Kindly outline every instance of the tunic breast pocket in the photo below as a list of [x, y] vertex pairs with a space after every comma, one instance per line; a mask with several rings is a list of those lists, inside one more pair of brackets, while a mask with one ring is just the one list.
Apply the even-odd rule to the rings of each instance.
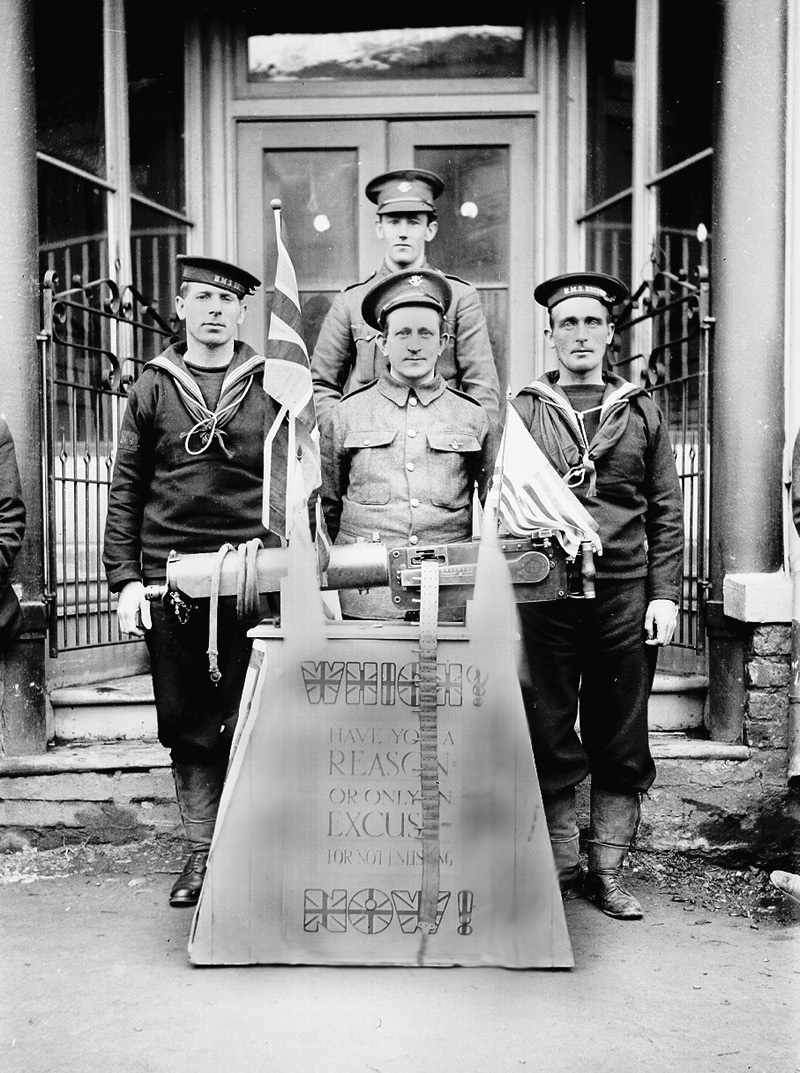
[[429, 450], [428, 457], [431, 501], [434, 505], [457, 511], [469, 505], [473, 489], [469, 473], [474, 469], [473, 464], [482, 446], [476, 436], [459, 432], [448, 432], [436, 433], [428, 432], [427, 437]]
[[368, 505], [384, 505], [389, 502], [391, 490], [392, 445], [397, 436], [397, 430], [378, 429], [352, 432], [345, 436], [344, 449], [350, 453], [350, 465], [347, 495], [351, 501]]
[[355, 382], [359, 385], [368, 383], [377, 378], [385, 366], [385, 360], [377, 347], [376, 340], [379, 334], [362, 321], [354, 324], [352, 329], [356, 350], [355, 375]]

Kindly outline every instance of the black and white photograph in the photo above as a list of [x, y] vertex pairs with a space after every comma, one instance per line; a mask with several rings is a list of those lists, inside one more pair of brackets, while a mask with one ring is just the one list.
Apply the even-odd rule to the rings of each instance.
[[794, 0], [536, 0], [431, 11], [314, 6], [293, 15], [261, 0], [3, 0], [0, 4], [0, 772], [0, 1068], [6, 1073], [501, 1073], [800, 1073], [800, 9]]

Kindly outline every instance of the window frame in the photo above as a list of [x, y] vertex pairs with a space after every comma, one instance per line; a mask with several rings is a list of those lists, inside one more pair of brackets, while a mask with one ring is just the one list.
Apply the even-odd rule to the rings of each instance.
[[233, 91], [235, 99], [281, 101], [320, 99], [373, 98], [380, 99], [396, 97], [413, 98], [432, 98], [429, 104], [418, 99], [417, 108], [422, 111], [438, 112], [437, 97], [470, 95], [495, 96], [502, 94], [529, 94], [537, 92], [539, 74], [536, 62], [536, 21], [532, 7], [527, 7], [523, 29], [523, 74], [520, 78], [387, 80], [322, 80], [305, 82], [251, 82], [248, 78], [247, 29], [245, 19], [238, 16], [233, 24]]
[[[103, 52], [103, 119], [106, 160], [106, 174], [103, 178], [51, 155], [36, 151], [37, 163], [45, 163], [106, 191], [107, 261], [105, 268], [106, 276], [119, 285], [132, 284], [132, 202], [140, 204], [194, 229], [195, 221], [190, 216], [141, 195], [133, 189], [130, 170], [127, 55], [125, 29], [125, 4], [130, 0], [104, 0], [102, 16]], [[185, 154], [184, 167], [188, 176], [188, 160]]]

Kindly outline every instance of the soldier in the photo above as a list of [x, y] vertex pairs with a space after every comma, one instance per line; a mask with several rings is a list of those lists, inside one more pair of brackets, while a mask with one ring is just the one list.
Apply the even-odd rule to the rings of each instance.
[[[659, 409], [644, 390], [603, 369], [603, 361], [614, 332], [612, 307], [627, 296], [627, 288], [614, 277], [589, 272], [560, 275], [537, 286], [533, 297], [549, 311], [548, 345], [555, 350], [559, 367], [523, 389], [511, 402], [540, 448], [595, 520], [603, 551], [596, 564], [596, 598], [520, 604], [519, 613], [527, 666], [521, 684], [554, 857], [565, 897], [583, 888], [575, 805], [575, 786], [591, 774], [588, 894], [606, 914], [627, 920], [642, 917], [641, 905], [621, 884], [621, 870], [638, 824], [641, 797], [655, 780], [655, 769], [648, 742], [647, 706], [655, 671], [657, 647], [669, 643], [676, 625], [684, 542], [680, 487], [668, 431]], [[581, 735], [574, 730], [579, 711]]]
[[263, 389], [263, 358], [234, 336], [246, 313], [246, 300], [261, 282], [238, 266], [206, 257], [179, 256], [183, 280], [176, 301], [177, 316], [186, 323], [186, 342], [172, 346], [147, 365], [130, 391], [120, 433], [111, 486], [104, 544], [104, 563], [111, 592], [118, 592], [118, 617], [121, 634], [145, 638], [150, 657], [160, 742], [170, 750], [178, 802], [190, 851], [185, 866], [170, 894], [170, 904], [177, 907], [196, 905], [202, 884], [252, 643], [246, 633], [261, 615], [255, 608], [240, 618], [234, 597], [220, 597], [216, 622], [217, 668], [209, 667], [210, 599], [196, 601], [183, 622], [185, 609], [145, 600], [144, 585], [164, 582], [168, 553], [216, 552], [225, 544], [237, 545], [258, 539], [267, 547], [280, 543], [262, 525], [264, 425], [275, 417], [275, 405]]
[[[317, 416], [322, 429], [333, 407], [345, 393], [378, 379], [386, 364], [377, 343], [377, 331], [361, 316], [362, 302], [371, 286], [394, 272], [428, 268], [426, 244], [434, 239], [438, 229], [434, 202], [444, 188], [443, 180], [433, 172], [416, 169], [406, 169], [376, 176], [366, 187], [366, 196], [377, 205], [376, 231], [384, 250], [383, 264], [365, 280], [350, 286], [336, 296], [324, 321], [311, 360]], [[448, 343], [438, 362], [438, 373], [449, 386], [455, 386], [482, 404], [494, 426], [500, 419], [500, 388], [484, 313], [475, 287], [450, 274], [446, 277], [453, 296], [446, 314]]]
[[[435, 367], [448, 342], [443, 319], [452, 299], [451, 283], [441, 272], [423, 270], [393, 273], [377, 281], [362, 300], [362, 319], [377, 333], [377, 345], [389, 364], [377, 380], [349, 394], [335, 407], [322, 431], [323, 503], [329, 532], [338, 545], [370, 540], [376, 531], [388, 548], [471, 540], [474, 487], [483, 501], [493, 472], [494, 438], [487, 412], [474, 399], [448, 386]], [[397, 618], [403, 615], [392, 605], [388, 589], [363, 594], [353, 591], [339, 592], [343, 615], [356, 618]]]

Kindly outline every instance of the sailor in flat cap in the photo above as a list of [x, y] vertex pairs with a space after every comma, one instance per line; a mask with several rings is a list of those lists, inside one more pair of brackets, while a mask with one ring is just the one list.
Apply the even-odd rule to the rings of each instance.
[[223, 544], [240, 545], [256, 539], [268, 547], [280, 544], [262, 525], [264, 428], [275, 418], [276, 406], [263, 389], [264, 359], [235, 337], [246, 313], [245, 301], [261, 282], [244, 268], [213, 257], [179, 256], [182, 283], [174, 304], [187, 336], [148, 363], [130, 390], [118, 440], [104, 539], [104, 563], [111, 592], [118, 593], [118, 620], [121, 634], [144, 638], [149, 651], [160, 742], [170, 750], [178, 801], [190, 852], [184, 869], [169, 895], [172, 906], [191, 906], [198, 902], [252, 642], [246, 633], [260, 616], [261, 608], [238, 618], [235, 598], [219, 598], [216, 667], [209, 667], [209, 599], [197, 600], [191, 607], [147, 602], [143, 585], [163, 582], [169, 553], [217, 552]]
[[[609, 916], [625, 919], [642, 917], [641, 905], [621, 884], [622, 867], [639, 821], [641, 797], [653, 783], [656, 773], [648, 742], [647, 708], [659, 646], [669, 643], [676, 625], [683, 559], [683, 503], [665, 418], [645, 390], [604, 369], [604, 360], [615, 330], [611, 312], [629, 293], [621, 280], [598, 272], [558, 275], [537, 286], [534, 299], [548, 310], [547, 344], [555, 353], [557, 367], [524, 388], [511, 403], [539, 447], [593, 517], [603, 546], [596, 563], [596, 598], [523, 604], [518, 607], [526, 666], [520, 679], [555, 862], [565, 897], [584, 891]], [[588, 775], [591, 779], [588, 877], [581, 868], [574, 790]], [[574, 731], [579, 716], [581, 733]]]
[[[445, 188], [442, 179], [433, 171], [411, 168], [380, 174], [367, 183], [365, 194], [376, 206], [376, 232], [383, 248], [383, 263], [368, 278], [345, 288], [334, 300], [324, 320], [310, 361], [318, 421], [323, 425], [333, 407], [344, 394], [374, 380], [385, 368], [385, 358], [376, 344], [376, 331], [364, 321], [360, 311], [364, 296], [373, 284], [393, 273], [414, 269], [431, 269], [427, 259], [427, 244], [435, 238], [438, 228], [436, 201]], [[494, 424], [500, 419], [500, 388], [484, 313], [475, 286], [455, 276], [446, 274], [453, 296], [447, 312], [447, 343], [439, 361], [438, 371], [445, 381], [482, 403]]]
[[[321, 431], [323, 472], [322, 497], [328, 531], [338, 545], [378, 538], [389, 547], [463, 542], [472, 539], [474, 489], [483, 502], [491, 476], [495, 450], [494, 434], [487, 412], [476, 400], [447, 385], [435, 366], [447, 343], [445, 314], [453, 298], [448, 278], [427, 268], [396, 273], [378, 280], [363, 298], [361, 318], [377, 332], [377, 345], [388, 363], [377, 379], [342, 398]], [[339, 596], [344, 617], [373, 619], [400, 618], [387, 589], [368, 592], [340, 591]]]

